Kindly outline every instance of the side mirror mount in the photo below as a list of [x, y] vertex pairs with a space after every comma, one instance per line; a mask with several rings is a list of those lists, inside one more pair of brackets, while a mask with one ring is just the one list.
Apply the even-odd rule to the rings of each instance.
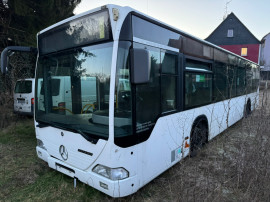
[[135, 48], [133, 49], [131, 49], [131, 83], [134, 84], [142, 84], [147, 83], [150, 81], [151, 59], [150, 61], [149, 51], [145, 49], [141, 49]]
[[8, 64], [9, 56], [14, 55], [12, 54], [16, 51], [21, 52], [30, 52], [37, 53], [37, 49], [35, 48], [30, 47], [16, 46], [10, 46], [6, 47], [2, 52], [1, 55], [1, 70], [2, 74], [6, 74], [8, 70]]
[[8, 49], [4, 49], [1, 54], [1, 70], [2, 74], [6, 74], [7, 70], [8, 58]]

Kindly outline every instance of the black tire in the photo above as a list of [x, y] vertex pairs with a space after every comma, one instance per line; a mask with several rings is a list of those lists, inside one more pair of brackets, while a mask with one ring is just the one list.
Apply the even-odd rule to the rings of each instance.
[[191, 135], [190, 153], [190, 157], [195, 157], [200, 149], [207, 143], [208, 139], [208, 131], [206, 123], [204, 121], [200, 121], [196, 123], [195, 123], [192, 130]]
[[248, 117], [251, 113], [252, 112], [251, 109], [251, 104], [250, 100], [248, 100], [245, 108], [245, 117]]

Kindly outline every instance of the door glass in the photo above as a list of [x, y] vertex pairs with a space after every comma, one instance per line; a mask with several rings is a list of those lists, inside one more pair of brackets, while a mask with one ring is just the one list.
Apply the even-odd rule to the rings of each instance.
[[134, 44], [134, 48], [145, 48], [149, 50], [150, 55], [151, 59], [151, 63], [150, 82], [146, 84], [141, 84], [136, 86], [136, 132], [139, 133], [151, 129], [154, 125], [160, 113], [160, 49], [138, 44]]

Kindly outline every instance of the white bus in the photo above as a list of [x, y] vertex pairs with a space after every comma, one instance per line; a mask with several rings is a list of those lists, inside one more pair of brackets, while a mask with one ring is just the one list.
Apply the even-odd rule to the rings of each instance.
[[[35, 122], [37, 142], [37, 156], [47, 162], [50, 167], [91, 186], [113, 197], [122, 197], [132, 194], [169, 168], [189, 155], [194, 156], [203, 145], [252, 111], [258, 105], [258, 90], [259, 72], [258, 65], [212, 44], [197, 38], [128, 7], [121, 7], [114, 5], [106, 5], [62, 21], [38, 33], [38, 56], [36, 72]], [[59, 109], [66, 110], [53, 102], [54, 83], [53, 77], [69, 77], [71, 86], [70, 107], [71, 112], [59, 113]], [[82, 104], [82, 99], [87, 91], [95, 91], [96, 101]], [[96, 77], [96, 85], [81, 86], [81, 77]], [[41, 94], [37, 92], [40, 87], [39, 79], [43, 79], [44, 97], [42, 108], [39, 102]]]

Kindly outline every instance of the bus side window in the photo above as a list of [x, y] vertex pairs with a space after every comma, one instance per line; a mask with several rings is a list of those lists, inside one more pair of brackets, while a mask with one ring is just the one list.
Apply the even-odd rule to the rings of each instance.
[[208, 104], [212, 102], [212, 73], [210, 64], [198, 61], [189, 60], [188, 59], [186, 63], [185, 80], [185, 108], [190, 108], [203, 105]]
[[214, 91], [214, 101], [219, 101], [224, 100], [228, 97], [227, 86], [228, 81], [227, 74], [227, 70], [226, 65], [225, 63], [217, 62], [215, 64], [215, 70]]
[[185, 101], [186, 99], [185, 107], [188, 108], [195, 106], [199, 106], [201, 105], [210, 103], [212, 99], [212, 76], [211, 74], [199, 73], [186, 73], [185, 77], [186, 81], [186, 86], [185, 91], [186, 89], [185, 96]]

